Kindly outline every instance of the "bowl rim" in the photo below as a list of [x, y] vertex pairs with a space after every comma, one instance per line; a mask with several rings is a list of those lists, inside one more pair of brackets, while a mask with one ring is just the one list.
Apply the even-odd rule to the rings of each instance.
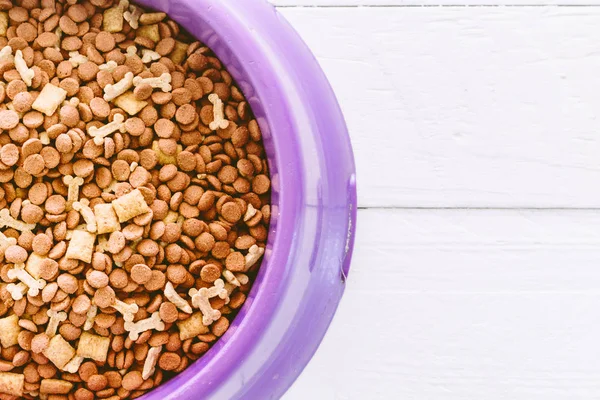
[[[142, 399], [151, 400], [222, 398], [266, 399], [279, 397], [292, 384], [316, 350], [332, 318], [343, 291], [353, 249], [357, 207], [354, 159], [345, 122], [332, 90], [315, 58], [294, 30], [272, 6], [263, 0], [139, 0], [140, 4], [164, 11], [212, 49], [238, 83], [249, 102], [262, 130], [272, 178], [272, 220], [263, 264], [245, 303], [227, 331], [202, 357], [177, 376], [146, 394]], [[300, 244], [299, 233], [302, 227], [311, 224], [314, 215], [306, 210], [316, 202], [319, 213], [316, 218], [334, 243], [326, 266], [320, 264], [301, 276], [289, 269], [289, 261], [298, 254]], [[297, 310], [307, 307], [318, 307], [319, 302], [327, 302], [316, 322], [305, 312], [290, 323], [310, 322], [315, 327], [313, 332], [301, 332], [289, 326], [273, 334], [268, 332], [274, 315], [282, 312], [280, 299], [287, 295], [291, 287], [303, 289]], [[271, 362], [267, 369], [260, 365], [269, 363], [260, 358], [269, 356], [261, 347], [275, 336], [304, 347], [302, 356]], [[322, 154], [311, 161], [319, 164], [319, 180], [312, 180], [306, 156], [298, 151], [301, 146], [315, 146]], [[291, 347], [271, 343], [279, 353], [285, 353]], [[320, 133], [316, 143], [304, 130]], [[318, 184], [320, 193], [315, 199], [313, 192]], [[296, 63], [297, 69], [291, 69], [289, 63]], [[303, 299], [308, 296], [319, 296], [317, 299]], [[282, 230], [279, 226], [296, 228]], [[250, 370], [253, 376], [244, 376]]]

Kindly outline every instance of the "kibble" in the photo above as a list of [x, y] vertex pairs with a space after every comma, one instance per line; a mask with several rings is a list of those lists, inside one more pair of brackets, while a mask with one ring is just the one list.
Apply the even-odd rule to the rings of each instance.
[[[270, 180], [260, 130], [240, 89], [212, 52], [161, 13], [150, 13], [133, 5], [125, 11], [120, 0], [58, 1], [3, 2], [2, 11], [8, 13], [6, 37], [0, 37], [16, 59], [22, 56], [27, 68], [4, 62], [0, 90], [0, 192], [6, 214], [0, 256], [5, 308], [0, 309], [0, 370], [23, 375], [23, 398], [66, 398], [78, 400], [136, 398], [176, 375], [205, 353], [228, 329], [237, 310], [243, 305], [264, 252], [270, 215]], [[191, 299], [201, 288], [212, 288], [207, 302], [201, 307]], [[217, 313], [206, 322], [202, 317], [206, 303]], [[154, 371], [143, 377], [145, 361], [154, 361]], [[139, 28], [130, 26], [130, 12], [139, 17]], [[155, 360], [149, 349], [163, 346]]]

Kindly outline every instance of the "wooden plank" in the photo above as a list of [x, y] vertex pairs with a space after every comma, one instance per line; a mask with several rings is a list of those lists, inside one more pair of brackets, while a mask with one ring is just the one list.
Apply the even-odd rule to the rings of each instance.
[[436, 210], [360, 210], [356, 250], [349, 277], [347, 291], [324, 342], [285, 400], [318, 399], [330, 400], [387, 399], [470, 400], [563, 400], [600, 398], [600, 358], [598, 354], [600, 287], [600, 211]]
[[598, 117], [600, 105], [600, 41], [596, 40], [600, 9], [595, 7], [431, 8], [283, 8], [279, 11], [295, 26], [319, 59], [338, 96], [349, 126], [357, 160], [360, 206], [455, 207], [600, 207], [600, 139]]

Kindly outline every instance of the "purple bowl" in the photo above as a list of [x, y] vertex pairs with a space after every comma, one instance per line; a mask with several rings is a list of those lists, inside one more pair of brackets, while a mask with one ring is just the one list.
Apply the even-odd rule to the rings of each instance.
[[139, 0], [140, 4], [164, 11], [214, 51], [236, 80], [249, 101], [262, 130], [272, 176], [272, 219], [267, 248], [261, 269], [246, 302], [226, 333], [203, 357], [173, 379], [144, 396], [143, 400], [230, 399], [275, 399], [281, 397], [299, 375], [318, 347], [332, 319], [344, 290], [354, 241], [356, 210], [355, 166], [347, 129], [336, 99], [326, 78], [312, 54], [296, 33], [278, 12], [264, 0]]

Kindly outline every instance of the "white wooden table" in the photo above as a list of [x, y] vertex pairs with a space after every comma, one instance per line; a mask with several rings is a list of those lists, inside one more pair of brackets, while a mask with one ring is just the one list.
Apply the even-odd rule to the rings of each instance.
[[423, 0], [273, 0], [313, 50], [330, 79], [347, 118], [357, 162], [360, 206], [355, 254], [345, 297], [322, 345], [285, 400], [492, 399], [600, 399], [600, 6], [578, 7], [574, 1], [561, 1], [566, 7], [549, 6], [546, 0], [507, 0], [498, 8], [494, 2], [473, 0], [427, 2]]

